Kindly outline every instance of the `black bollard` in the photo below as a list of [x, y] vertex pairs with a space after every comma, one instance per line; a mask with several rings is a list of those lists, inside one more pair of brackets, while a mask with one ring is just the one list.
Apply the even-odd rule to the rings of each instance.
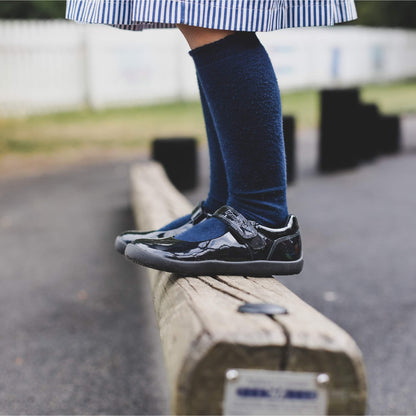
[[359, 105], [359, 88], [350, 88], [348, 89], [334, 89], [321, 91], [320, 100], [321, 107], [320, 128], [319, 151], [319, 160], [318, 167], [321, 172], [331, 172], [356, 166], [359, 161], [359, 154], [356, 129], [356, 118]]
[[395, 154], [399, 152], [401, 147], [400, 117], [393, 115], [386, 116], [381, 116], [380, 119], [380, 140], [379, 138], [380, 153], [385, 154]]
[[153, 141], [152, 146], [152, 159], [161, 163], [165, 170], [167, 175], [173, 184], [181, 191], [195, 188], [197, 184], [197, 141], [193, 138], [187, 138], [173, 137], [171, 138], [158, 138]]
[[285, 149], [286, 159], [287, 181], [288, 185], [292, 184], [296, 178], [296, 150], [295, 127], [295, 118], [292, 116], [283, 116], [283, 129]]
[[380, 114], [377, 105], [373, 104], [360, 104], [357, 116], [356, 124], [357, 126], [357, 137], [359, 142], [360, 156], [361, 161], [368, 162], [374, 160], [380, 153], [380, 139], [381, 135], [380, 120]]

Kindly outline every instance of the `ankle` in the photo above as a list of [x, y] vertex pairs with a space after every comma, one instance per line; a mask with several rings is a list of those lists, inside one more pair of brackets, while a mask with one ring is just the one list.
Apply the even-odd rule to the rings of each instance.
[[225, 201], [221, 201], [211, 196], [207, 196], [209, 197], [203, 202], [203, 206], [205, 210], [211, 214], [213, 213], [222, 206], [226, 204]]
[[235, 209], [248, 219], [254, 221], [259, 224], [266, 227], [273, 228], [281, 228], [286, 224], [288, 216], [288, 212], [286, 206], [280, 206], [278, 207], [274, 206], [262, 205], [258, 205], [251, 207], [246, 205], [242, 206], [231, 202], [226, 204]]

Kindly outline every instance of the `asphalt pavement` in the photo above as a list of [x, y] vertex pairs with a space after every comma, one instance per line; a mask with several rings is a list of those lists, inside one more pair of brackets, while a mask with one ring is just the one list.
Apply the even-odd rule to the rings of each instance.
[[168, 393], [158, 331], [153, 312], [148, 282], [139, 269], [114, 251], [113, 242], [116, 234], [134, 225], [129, 203], [128, 163], [123, 162], [74, 168], [62, 172], [24, 179], [0, 180], [0, 369], [0, 414], [168, 414]]
[[[397, 156], [381, 157], [372, 162], [341, 173], [321, 175], [316, 170], [318, 144], [316, 131], [301, 132], [297, 139], [298, 179], [288, 190], [288, 203], [290, 212], [296, 214], [299, 219], [304, 250], [305, 263], [303, 272], [297, 277], [284, 277], [279, 280], [303, 299], [350, 333], [362, 351], [367, 371], [369, 392], [368, 413], [374, 415], [416, 415], [416, 347], [416, 117], [404, 117], [402, 121], [403, 137], [403, 151]], [[195, 203], [204, 198], [208, 185], [208, 157], [202, 152], [200, 159], [201, 168], [200, 187], [186, 195]]]
[[[128, 162], [109, 162], [28, 178], [0, 179], [0, 275], [2, 286], [0, 293], [0, 414], [168, 414], [168, 396], [162, 354], [147, 281], [139, 268], [127, 262], [113, 250], [113, 239], [118, 232], [134, 226], [129, 204]], [[298, 138], [299, 180], [288, 190], [289, 208], [300, 220], [305, 253], [305, 269], [299, 277], [281, 278], [283, 283], [350, 333], [363, 352], [369, 378], [369, 414], [415, 414], [416, 410], [416, 350], [414, 346], [416, 338], [416, 239], [414, 235], [416, 228], [416, 117], [404, 119], [404, 150], [399, 156], [379, 158], [374, 162], [349, 171], [330, 175], [316, 174], [316, 132], [302, 132]], [[207, 154], [202, 150], [200, 187], [187, 195], [194, 203], [204, 197], [208, 186]]]

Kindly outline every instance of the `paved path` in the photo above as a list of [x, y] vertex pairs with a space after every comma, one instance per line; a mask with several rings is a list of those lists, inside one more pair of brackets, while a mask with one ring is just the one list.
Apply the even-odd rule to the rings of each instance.
[[[324, 176], [316, 174], [316, 132], [305, 132], [299, 142], [299, 179], [288, 191], [289, 206], [297, 215], [300, 221], [305, 254], [305, 269], [299, 277], [281, 278], [282, 282], [309, 303], [349, 332], [361, 348], [367, 369], [369, 389], [369, 413], [379, 415], [416, 414], [416, 396], [414, 392], [416, 384], [416, 160], [416, 118], [404, 119], [404, 152], [398, 156], [380, 158], [373, 163], [342, 173]], [[206, 167], [201, 179], [201, 188], [187, 195], [194, 203], [203, 198], [207, 188], [208, 180]], [[201, 162], [203, 166], [207, 166], [207, 158], [203, 155]]]
[[[166, 384], [157, 330], [153, 315], [148, 286], [139, 269], [125, 261], [112, 250], [113, 238], [116, 233], [133, 225], [128, 198], [128, 165], [124, 162], [79, 168], [52, 175], [0, 182], [0, 275], [2, 286], [0, 293], [0, 414], [158, 414], [167, 412]], [[342, 174], [320, 176], [314, 173], [316, 139], [313, 134], [304, 134], [300, 143], [300, 179], [288, 192], [290, 206], [300, 218], [305, 249], [305, 269], [300, 278], [282, 279], [295, 292], [351, 333], [363, 351], [368, 373], [370, 394], [369, 409], [370, 414], [414, 414], [416, 406], [415, 384], [416, 348], [415, 292], [416, 268], [416, 191], [416, 120], [410, 119], [405, 122], [405, 152], [397, 157], [382, 158], [373, 163]], [[203, 197], [207, 186], [207, 172], [205, 168], [201, 187], [188, 195], [194, 202]], [[205, 155], [201, 163], [206, 167]]]
[[79, 168], [57, 174], [25, 179], [0, 181], [0, 318], [0, 414], [156, 414], [167, 413], [166, 384], [158, 336], [146, 279], [139, 275], [139, 269], [122, 258], [113, 250], [113, 238], [119, 231], [134, 226], [129, 207], [128, 168], [126, 163], [108, 164]]

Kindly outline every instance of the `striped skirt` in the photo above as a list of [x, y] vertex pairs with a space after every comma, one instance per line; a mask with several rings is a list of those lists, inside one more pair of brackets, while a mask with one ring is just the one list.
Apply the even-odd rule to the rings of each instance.
[[327, 26], [357, 18], [354, 0], [67, 0], [66, 18], [80, 22], [105, 24], [128, 30], [141, 30], [147, 28], [161, 28], [174, 27], [179, 24], [226, 30], [262, 32], [294, 27]]

